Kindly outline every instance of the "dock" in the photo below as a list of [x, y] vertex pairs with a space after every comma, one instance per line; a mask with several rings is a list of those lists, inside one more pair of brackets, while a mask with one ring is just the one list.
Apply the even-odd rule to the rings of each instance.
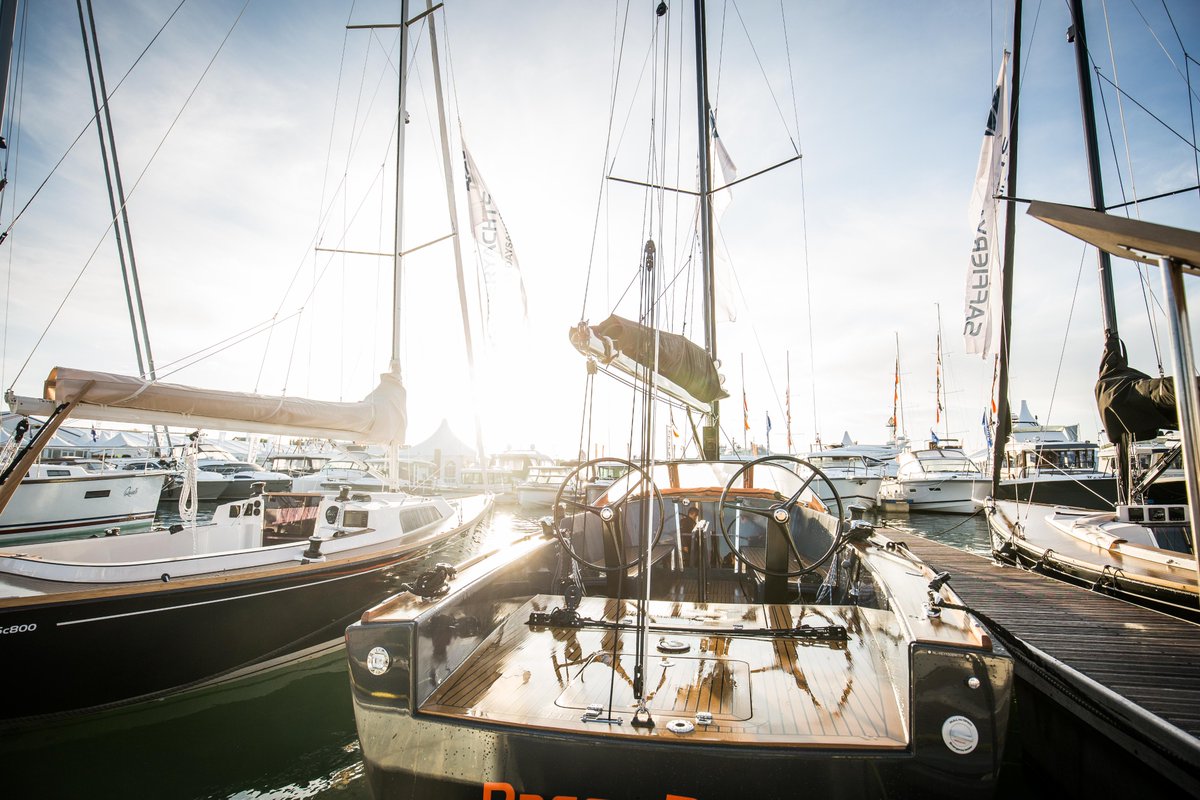
[[1116, 790], [1114, 760], [1147, 767], [1128, 774], [1129, 784], [1152, 796], [1156, 789], [1200, 795], [1200, 626], [1033, 572], [996, 563], [992, 559], [914, 535], [893, 536], [936, 570], [951, 573], [950, 585], [1015, 659], [1017, 678], [1037, 694], [1017, 692], [1017, 711], [1022, 749], [1036, 757], [1040, 766], [1085, 795]]

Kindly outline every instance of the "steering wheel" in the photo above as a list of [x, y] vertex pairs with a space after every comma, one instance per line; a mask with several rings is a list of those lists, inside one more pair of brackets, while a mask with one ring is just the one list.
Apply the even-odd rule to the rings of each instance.
[[[813, 572], [831, 558], [838, 548], [841, 540], [841, 527], [844, 514], [843, 503], [832, 481], [819, 469], [809, 462], [792, 456], [780, 455], [771, 455], [754, 460], [743, 465], [727, 482], [720, 497], [717, 510], [720, 532], [731, 552], [743, 564], [754, 571], [776, 577], [793, 578]], [[725, 513], [726, 508], [761, 517], [767, 520], [767, 536], [772, 530], [784, 537], [791, 552], [799, 564], [803, 562], [790, 533], [792, 518], [801, 495], [817, 479], [827, 486], [837, 508], [837, 528], [828, 549], [809, 566], [787, 571], [770, 569], [753, 563], [745, 557], [735, 545], [729, 531]], [[788, 499], [779, 499], [766, 508], [758, 508], [743, 504], [740, 498], [730, 500], [729, 495], [742, 475], [760, 465], [777, 465], [797, 477], [801, 477], [791, 464], [812, 472]]]
[[[658, 545], [663, 533], [664, 507], [662, 496], [648, 473], [634, 462], [619, 458], [603, 457], [590, 460], [575, 467], [564, 479], [555, 497], [553, 508], [554, 532], [569, 556], [580, 565], [606, 573], [631, 569], [643, 560], [642, 547], [637, 557], [627, 562], [611, 565], [593, 563], [579, 554], [572, 546], [569, 535], [576, 530], [573, 520], [570, 532], [561, 530], [560, 523], [571, 513], [594, 514], [599, 520], [603, 532], [610, 538], [616, 551], [621, 553], [623, 542], [620, 529], [623, 523], [625, 508], [635, 497], [650, 498], [657, 501], [658, 513], [657, 532], [653, 537], [652, 547]], [[627, 485], [623, 494], [601, 506], [593, 505], [587, 501], [586, 491], [589, 483], [594, 481], [601, 465], [623, 468], [625, 473], [616, 481], [626, 481]], [[649, 486], [650, 491], [637, 491], [643, 486]], [[652, 520], [651, 531], [655, 527]]]

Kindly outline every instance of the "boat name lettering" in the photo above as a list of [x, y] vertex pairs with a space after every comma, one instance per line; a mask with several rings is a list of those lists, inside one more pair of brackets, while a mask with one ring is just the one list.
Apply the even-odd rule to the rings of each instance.
[[32, 632], [36, 630], [38, 624], [34, 623], [28, 623], [4, 627], [0, 627], [0, 635], [4, 635], [18, 633]]
[[[522, 792], [518, 792], [510, 783], [496, 781], [498, 782], [484, 782], [482, 800], [544, 800], [543, 795]], [[580, 800], [577, 795], [552, 795], [549, 800]], [[695, 798], [667, 793], [664, 800], [697, 800]], [[599, 798], [589, 798], [585, 800], [602, 800]]]
[[124, 491], [124, 496], [128, 497], [138, 494], [138, 488], [134, 486], [127, 486]]
[[[989, 266], [989, 233], [985, 230], [986, 214], [976, 232], [980, 235], [975, 239], [971, 264], [970, 282], [968, 292], [967, 318], [965, 324], [964, 335], [977, 336], [982, 332], [982, 322], [977, 319], [985, 316], [989, 298], [990, 271]], [[971, 289], [975, 290], [973, 295], [969, 294]]]

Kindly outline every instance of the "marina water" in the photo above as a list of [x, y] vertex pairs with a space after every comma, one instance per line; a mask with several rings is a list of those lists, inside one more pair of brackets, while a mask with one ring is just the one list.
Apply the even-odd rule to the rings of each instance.
[[[343, 651], [232, 684], [95, 715], [79, 721], [51, 725], [4, 738], [7, 797], [170, 798], [234, 798], [242, 800], [273, 798], [313, 798], [363, 800], [369, 797], [357, 740]], [[476, 529], [396, 576], [397, 584], [420, 572], [424, 565], [444, 561], [454, 563], [475, 552], [502, 544], [517, 534], [538, 528], [538, 514], [501, 507]], [[989, 538], [984, 516], [915, 514], [878, 520], [889, 536], [923, 535], [976, 553], [987, 554]], [[1001, 777], [1001, 797], [1025, 795], [1019, 763]], [[104, 653], [80, 653], [79, 670], [104, 670]]]

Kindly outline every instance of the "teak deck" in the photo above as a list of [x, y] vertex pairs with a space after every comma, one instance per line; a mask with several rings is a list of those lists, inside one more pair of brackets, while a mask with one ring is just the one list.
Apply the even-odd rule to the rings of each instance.
[[[665, 725], [674, 718], [692, 721], [700, 710], [713, 713], [713, 725], [696, 727], [691, 739], [790, 746], [819, 745], [846, 748], [904, 749], [909, 741], [900, 698], [890, 679], [894, 667], [883, 662], [879, 640], [895, 635], [889, 613], [853, 607], [805, 607], [652, 601], [647, 704], [656, 723], [653, 729], [581, 720], [588, 705], [612, 706], [614, 716], [629, 721], [633, 714], [634, 631], [598, 628], [552, 629], [527, 626], [530, 610], [545, 610], [552, 598], [536, 597], [510, 617], [420, 708], [423, 713], [544, 729], [623, 737], [674, 737]], [[802, 625], [844, 625], [849, 633], [847, 642], [755, 635], [756, 629]], [[632, 621], [633, 604], [600, 598], [585, 598], [578, 612], [585, 618]], [[656, 647], [664, 638], [690, 646], [686, 653], [662, 654]]]
[[1000, 565], [990, 559], [920, 537], [908, 535], [901, 541], [934, 569], [952, 573], [951, 584], [967, 605], [995, 621], [1004, 630], [993, 630], [1017, 656], [1018, 673], [1039, 686], [1062, 684], [1054, 699], [1119, 741], [1157, 752], [1194, 779], [1200, 772], [1200, 634], [1198, 625], [1019, 568]]

